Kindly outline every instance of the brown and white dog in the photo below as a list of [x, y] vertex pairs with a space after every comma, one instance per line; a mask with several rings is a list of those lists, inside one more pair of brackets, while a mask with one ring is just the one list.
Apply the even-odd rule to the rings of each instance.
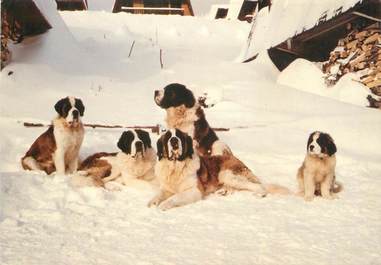
[[337, 149], [333, 139], [329, 134], [317, 131], [310, 134], [307, 144], [307, 152], [303, 164], [298, 170], [297, 179], [299, 186], [299, 194], [303, 196], [306, 201], [312, 201], [315, 195], [320, 195], [324, 198], [328, 199], [332, 199], [336, 197], [335, 193], [339, 192], [342, 188], [341, 184], [335, 181], [335, 174], [336, 158], [335, 154]]
[[177, 207], [192, 203], [202, 199], [203, 195], [202, 187], [198, 176], [205, 173], [205, 169], [201, 167], [200, 159], [194, 152], [193, 147], [192, 138], [179, 130], [172, 129], [161, 136], [157, 142], [157, 149], [158, 161], [155, 167], [155, 174], [158, 179], [160, 187], [159, 193], [149, 202], [148, 207], [157, 206], [162, 210], [167, 210], [171, 208]]
[[268, 193], [272, 193], [289, 194], [288, 189], [272, 184], [262, 185], [260, 181], [246, 165], [233, 155], [229, 147], [218, 138], [214, 130], [209, 126], [202, 108], [195, 98], [192, 92], [183, 85], [175, 83], [167, 86], [162, 90], [155, 91], [154, 98], [157, 105], [166, 110], [167, 114], [166, 119], [168, 129], [178, 129], [193, 137], [194, 142], [194, 146], [199, 156], [202, 157], [202, 162], [209, 172], [208, 175], [214, 179], [220, 184], [223, 184], [222, 191], [229, 187], [228, 191], [237, 190], [249, 190], [260, 196], [264, 196]]
[[117, 153], [106, 153], [104, 152], [93, 154], [83, 161], [80, 167], [81, 175], [86, 176], [91, 178], [95, 186], [104, 186], [104, 183], [114, 180], [122, 184], [127, 185], [135, 180], [153, 181], [154, 177], [154, 166], [156, 162], [156, 154], [151, 145], [151, 141], [149, 133], [143, 130], [136, 129], [123, 132], [117, 144], [118, 147], [121, 151]]
[[80, 99], [72, 97], [67, 97], [58, 101], [54, 107], [58, 114], [58, 117], [53, 120], [47, 131], [38, 137], [21, 160], [21, 163], [24, 169], [29, 170], [41, 170], [49, 174], [55, 171], [58, 174], [72, 173], [77, 171], [78, 163], [78, 155], [84, 136], [84, 130], [81, 118], [84, 114], [85, 107]]
[[250, 190], [261, 196], [265, 196], [265, 191], [256, 176], [240, 161], [233, 156], [217, 156], [201, 157], [193, 150], [193, 141], [191, 137], [185, 133], [177, 129], [171, 129], [162, 135], [157, 142], [157, 147], [158, 161], [155, 167], [155, 174], [160, 184], [160, 193], [150, 201], [149, 206], [157, 206], [163, 210], [188, 204], [200, 200], [205, 196], [216, 191], [222, 187], [226, 189], [239, 189]]

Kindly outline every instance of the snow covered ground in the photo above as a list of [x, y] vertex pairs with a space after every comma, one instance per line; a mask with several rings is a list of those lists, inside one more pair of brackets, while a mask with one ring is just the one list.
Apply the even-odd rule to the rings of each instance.
[[[50, 21], [56, 26], [46, 34], [26, 41], [14, 47], [13, 63], [1, 72], [0, 107], [0, 204], [0, 264], [8, 264], [242, 264], [381, 264], [381, 140], [381, 116], [379, 111], [341, 102], [282, 85], [277, 82], [279, 74], [265, 55], [248, 64], [234, 63], [251, 28], [248, 23], [187, 17], [144, 16], [98, 12], [61, 12], [65, 25], [54, 12], [50, 12]], [[127, 187], [121, 191], [108, 191], [96, 188], [75, 189], [68, 181], [70, 176], [49, 176], [21, 170], [19, 160], [33, 141], [45, 128], [23, 128], [21, 121], [38, 121], [48, 123], [55, 115], [53, 104], [61, 97], [72, 95], [82, 98], [86, 105], [84, 122], [131, 125], [148, 125], [163, 124], [164, 114], [153, 102], [153, 91], [172, 82], [184, 83], [198, 94], [207, 92], [217, 104], [205, 112], [211, 126], [232, 128], [219, 135], [246, 164], [267, 183], [278, 183], [296, 191], [295, 174], [304, 157], [307, 138], [312, 131], [321, 130], [332, 134], [338, 148], [337, 179], [345, 185], [337, 200], [329, 201], [318, 198], [308, 204], [296, 196], [269, 196], [261, 200], [244, 191], [226, 197], [212, 196], [194, 204], [164, 212], [145, 207], [155, 192], [150, 186]], [[95, 151], [114, 151], [122, 129], [87, 129], [81, 155], [82, 159]], [[160, 68], [159, 49], [163, 49], [164, 69]], [[135, 44], [130, 59], [128, 55], [134, 40]]]

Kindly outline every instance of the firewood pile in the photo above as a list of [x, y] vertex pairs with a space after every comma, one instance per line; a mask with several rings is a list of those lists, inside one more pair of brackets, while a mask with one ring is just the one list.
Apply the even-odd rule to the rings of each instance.
[[[348, 34], [345, 38], [339, 40], [337, 46], [330, 54], [329, 60], [323, 64], [322, 69], [325, 74], [326, 83], [330, 86], [335, 84], [342, 76], [350, 72], [357, 72], [360, 76], [360, 82], [367, 86], [374, 95], [381, 96], [381, 30], [378, 23], [362, 30], [354, 30]], [[371, 107], [379, 108], [381, 106], [381, 102], [371, 96], [368, 99]]]

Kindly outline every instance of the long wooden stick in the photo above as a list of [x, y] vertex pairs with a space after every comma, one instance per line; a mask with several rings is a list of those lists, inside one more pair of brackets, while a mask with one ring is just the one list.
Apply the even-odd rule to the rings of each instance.
[[162, 53], [162, 49], [160, 49], [160, 62], [161, 68], [162, 70], [164, 66], [163, 62]]
[[[151, 132], [160, 134], [159, 133], [159, 126], [132, 126], [114, 125], [96, 124], [92, 124], [86, 123], [84, 125], [85, 127], [89, 127], [94, 129], [97, 128], [108, 128], [112, 129], [116, 128], [135, 129], [140, 129], [151, 130]], [[45, 127], [49, 126], [48, 124], [38, 123], [27, 122], [23, 122], [23, 125], [26, 127]], [[215, 131], [228, 131], [231, 129], [227, 128], [211, 128]]]
[[134, 49], [135, 41], [136, 40], [134, 40], [131, 46], [128, 57], [130, 57], [132, 53], [133, 47]]

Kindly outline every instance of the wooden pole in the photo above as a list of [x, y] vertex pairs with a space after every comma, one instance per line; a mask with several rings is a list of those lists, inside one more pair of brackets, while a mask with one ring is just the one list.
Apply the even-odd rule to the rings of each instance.
[[131, 55], [135, 44], [135, 40], [134, 40], [131, 46], [128, 57], [129, 59]]
[[162, 70], [164, 66], [163, 63], [162, 52], [163, 54], [162, 49], [160, 49], [160, 62], [161, 68]]
[[[133, 126], [115, 125], [95, 124], [90, 124], [86, 123], [85, 122], [84, 127], [89, 127], [94, 129], [97, 128], [107, 128], [112, 129], [116, 128], [135, 129], [140, 129], [151, 130], [152, 133], [155, 133], [160, 134], [159, 126], [158, 125], [154, 126]], [[23, 122], [24, 127], [47, 127], [51, 125], [41, 123]], [[231, 129], [227, 128], [213, 128], [214, 131], [228, 131]]]

